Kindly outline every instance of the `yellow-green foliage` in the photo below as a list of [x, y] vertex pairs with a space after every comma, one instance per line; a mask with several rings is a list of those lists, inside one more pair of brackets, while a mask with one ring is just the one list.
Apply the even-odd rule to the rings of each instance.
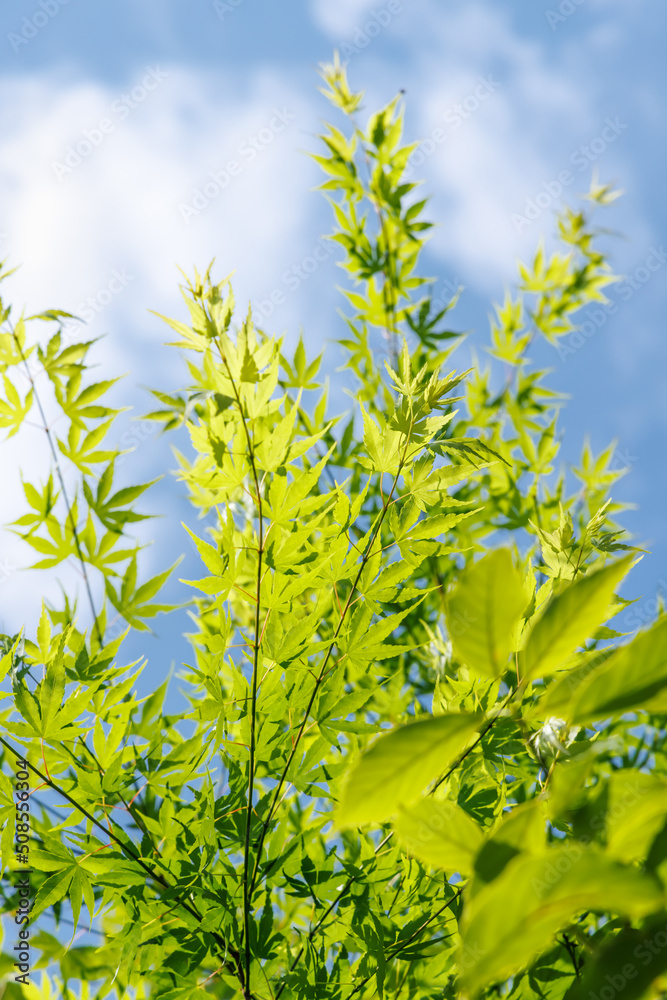
[[[318, 374], [322, 358], [308, 358], [303, 342], [286, 358], [282, 342], [236, 313], [230, 281], [197, 274], [183, 289], [190, 321], [168, 320], [189, 367], [183, 392], [154, 392], [160, 408], [148, 415], [179, 441], [181, 476], [193, 510], [185, 526], [201, 557], [201, 578], [185, 582], [193, 619], [192, 654], [164, 711], [166, 683], [146, 700], [136, 694], [137, 663], [128, 665], [107, 624], [117, 614], [134, 630], [171, 608], [158, 597], [169, 570], [144, 583], [138, 574], [135, 504], [150, 484], [118, 485], [109, 432], [117, 413], [104, 402], [114, 379], [90, 383], [87, 343], [63, 345], [60, 311], [11, 323], [9, 307], [2, 311], [0, 423], [13, 435], [28, 416], [42, 419], [41, 387], [48, 384], [62, 417], [48, 434], [54, 463], [42, 485], [25, 483], [27, 511], [14, 526], [47, 569], [75, 560], [90, 607], [45, 607], [35, 636], [2, 637], [2, 865], [16, 868], [15, 805], [30, 802], [29, 864], [35, 897], [30, 919], [32, 954], [48, 972], [41, 987], [16, 984], [11, 933], [1, 960], [8, 997], [298, 998], [535, 996], [581, 1000], [621, 975], [633, 998], [658, 996], [667, 952], [643, 948], [667, 922], [667, 768], [664, 719], [667, 708], [667, 637], [664, 620], [628, 643], [606, 623], [624, 606], [616, 591], [637, 557], [613, 517], [611, 451], [598, 458], [585, 448], [576, 493], [557, 470], [559, 398], [525, 356], [536, 335], [553, 341], [576, 328], [577, 311], [614, 279], [596, 246], [588, 214], [566, 211], [560, 219], [561, 253], [538, 253], [491, 322], [490, 368], [456, 373], [448, 359], [459, 342], [447, 309], [435, 308], [418, 264], [429, 229], [413, 184], [402, 179], [412, 146], [403, 146], [400, 98], [359, 126], [362, 104], [338, 61], [323, 70], [326, 94], [345, 116], [343, 130], [329, 126], [319, 157], [348, 276], [346, 353], [357, 395], [351, 415], [330, 414]], [[29, 797], [10, 780], [24, 756], [30, 765]], [[92, 923], [98, 946], [76, 942], [72, 929]], [[58, 327], [43, 348], [33, 333], [39, 320]], [[10, 878], [2, 887], [5, 914], [19, 904]], [[98, 577], [104, 581], [104, 605], [93, 602]], [[376, 363], [383, 339], [391, 363]], [[199, 514], [215, 525], [202, 533]]]

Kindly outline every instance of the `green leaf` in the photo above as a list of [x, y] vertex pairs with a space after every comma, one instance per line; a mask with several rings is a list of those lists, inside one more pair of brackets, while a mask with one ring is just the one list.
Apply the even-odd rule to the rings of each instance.
[[633, 769], [625, 769], [612, 773], [606, 785], [606, 804], [605, 827], [606, 849], [609, 856], [623, 863], [645, 860], [655, 838], [667, 822], [667, 782], [665, 778], [647, 774]]
[[463, 663], [484, 676], [500, 677], [506, 669], [508, 657], [513, 648], [515, 633], [528, 602], [521, 573], [515, 568], [510, 551], [506, 549], [499, 549], [486, 556], [463, 574], [459, 584], [448, 598], [446, 613], [447, 626], [455, 654]]
[[411, 855], [426, 863], [446, 870], [448, 874], [459, 873], [467, 876], [472, 870], [475, 856], [484, 841], [482, 829], [472, 817], [453, 801], [437, 801], [431, 796], [409, 808], [402, 808], [393, 825], [397, 835]]
[[47, 664], [50, 658], [51, 626], [49, 618], [44, 605], [42, 605], [42, 611], [37, 629], [37, 639], [39, 647], [39, 652], [42, 664]]
[[532, 799], [503, 814], [500, 822], [489, 831], [485, 842], [476, 857], [474, 867], [475, 879], [470, 892], [478, 891], [483, 884], [491, 882], [497, 878], [512, 859], [523, 852], [524, 856], [543, 854], [546, 848], [546, 821], [543, 803], [538, 799]]
[[576, 690], [573, 701], [566, 710], [571, 721], [581, 724], [606, 718], [648, 706], [655, 711], [667, 711], [667, 616], [652, 628], [641, 634], [632, 642], [616, 651], [599, 667], [591, 671], [589, 676]]
[[33, 390], [30, 389], [22, 402], [18, 392], [9, 378], [3, 374], [3, 380], [6, 400], [0, 399], [0, 427], [9, 428], [8, 438], [14, 436], [18, 431], [31, 409], [33, 400]]
[[645, 1000], [664, 995], [664, 975], [667, 971], [667, 950], [664, 943], [667, 924], [667, 911], [650, 917], [638, 928], [624, 927], [617, 934], [604, 938], [592, 955], [588, 956], [580, 978], [576, 979], [566, 994], [564, 1000], [590, 1000], [608, 996], [624, 1000]]
[[569, 585], [549, 603], [544, 613], [532, 627], [526, 643], [522, 659], [522, 677], [532, 679], [550, 675], [564, 665], [567, 661], [594, 633], [609, 618], [615, 591], [636, 560], [634, 554], [590, 574]]
[[67, 639], [67, 633], [63, 633], [60, 639], [58, 653], [46, 669], [46, 674], [40, 689], [40, 708], [44, 737], [50, 731], [51, 725], [63, 706], [65, 687], [65, 670], [63, 660], [64, 647]]
[[33, 913], [35, 917], [67, 895], [73, 877], [76, 871], [76, 865], [71, 865], [61, 871], [56, 872], [43, 882], [38, 891], [34, 902]]
[[400, 460], [399, 452], [401, 444], [404, 440], [402, 434], [384, 425], [379, 429], [362, 405], [361, 407], [364, 427], [364, 444], [368, 457], [360, 457], [359, 461], [369, 470], [382, 473], [395, 474], [399, 471]]
[[510, 465], [500, 454], [492, 449], [481, 440], [470, 438], [464, 439], [450, 438], [433, 441], [427, 447], [433, 450], [439, 450], [459, 458], [463, 458], [476, 467], [480, 467], [494, 461], [499, 460], [505, 464]]
[[587, 850], [576, 843], [551, 849], [539, 858], [520, 855], [510, 862], [498, 878], [480, 891], [467, 903], [463, 916], [461, 961], [464, 985], [471, 996], [478, 996], [484, 988], [503, 981], [516, 973], [551, 944], [555, 934], [582, 911], [611, 912], [635, 920], [657, 910], [663, 902], [664, 891], [657, 880], [635, 869], [623, 866], [592, 850]]
[[575, 664], [555, 677], [538, 700], [531, 705], [526, 703], [524, 707], [524, 718], [535, 717], [545, 721], [550, 717], [569, 718], [576, 699], [577, 692], [596, 670], [600, 669], [606, 660], [614, 653], [614, 649], [602, 650], [597, 649], [582, 653], [575, 658]]
[[4, 680], [13, 665], [16, 654], [22, 638], [22, 631], [18, 636], [13, 644], [6, 654], [0, 658], [0, 681]]
[[413, 723], [381, 736], [361, 758], [351, 773], [342, 797], [337, 814], [338, 826], [345, 827], [370, 822], [381, 823], [417, 799], [428, 784], [439, 776], [465, 747], [483, 723], [483, 717], [476, 714], [450, 714]]

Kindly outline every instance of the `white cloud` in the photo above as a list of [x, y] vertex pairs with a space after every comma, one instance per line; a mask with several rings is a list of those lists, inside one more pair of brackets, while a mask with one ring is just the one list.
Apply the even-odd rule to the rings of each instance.
[[333, 38], [348, 38], [374, 8], [383, 6], [382, 0], [327, 0], [315, 0], [312, 6], [313, 15], [318, 26]]
[[[7, 237], [3, 250], [24, 265], [22, 275], [14, 281], [15, 296], [29, 298], [33, 306], [57, 302], [69, 307], [106, 285], [113, 268], [127, 268], [136, 278], [123, 300], [125, 310], [163, 303], [165, 294], [173, 294], [176, 263], [188, 268], [218, 253], [221, 269], [235, 267], [254, 278], [295, 235], [303, 216], [303, 190], [307, 183], [308, 162], [297, 151], [301, 129], [309, 123], [309, 105], [283, 82], [268, 75], [257, 79], [252, 93], [246, 99], [226, 99], [224, 83], [208, 86], [206, 79], [173, 69], [163, 83], [132, 110], [123, 105], [121, 95], [89, 84], [59, 87], [46, 77], [29, 83], [9, 78], [0, 81], [1, 104], [7, 110], [11, 91], [14, 111], [5, 110], [0, 147], [0, 170], [3, 178], [0, 218]], [[235, 160], [236, 168], [224, 190], [217, 189], [210, 175]], [[208, 192], [186, 224], [181, 206], [188, 204], [203, 187]], [[105, 118], [114, 131], [104, 135], [99, 126]], [[97, 148], [90, 143], [91, 134], [100, 142]]]
[[[478, 1], [456, 10], [445, 10], [429, 0], [413, 5], [411, 17], [403, 19], [402, 37], [415, 54], [407, 84], [410, 117], [418, 118], [410, 131], [426, 142], [423, 161], [414, 170], [414, 178], [426, 177], [426, 190], [435, 196], [430, 214], [440, 222], [431, 247], [452, 272], [460, 273], [465, 282], [486, 293], [514, 277], [516, 256], [531, 253], [542, 232], [552, 233], [554, 209], [588, 189], [594, 159], [604, 179], [620, 175], [626, 183], [630, 180], [628, 131], [624, 130], [581, 170], [583, 160], [571, 161], [579, 146], [597, 139], [610, 109], [601, 108], [595, 86], [587, 87], [547, 55], [545, 44], [518, 36], [505, 12]], [[545, 203], [544, 185], [557, 192], [559, 172], [569, 169], [572, 178], [529, 227], [521, 227], [512, 218], [524, 212], [526, 202], [538, 196]], [[632, 225], [646, 234], [646, 228], [635, 219]]]
[[[94, 317], [82, 336], [106, 335], [95, 356], [107, 372], [132, 372], [121, 392], [122, 399], [146, 408], [147, 398], [134, 383], [168, 386], [180, 364], [176, 353], [161, 346], [170, 337], [167, 328], [147, 311], [152, 308], [167, 314], [181, 314], [177, 264], [189, 273], [195, 264], [201, 271], [215, 255], [219, 277], [237, 268], [236, 291], [240, 306], [274, 283], [277, 261], [287, 266], [303, 257], [304, 232], [310, 240], [308, 212], [314, 167], [299, 150], [315, 116], [310, 104], [283, 80], [267, 73], [257, 75], [248, 93], [235, 97], [231, 81], [167, 67], [169, 75], [142, 99], [143, 72], [125, 88], [135, 105], [122, 112], [123, 94], [93, 83], [72, 83], [49, 75], [0, 78], [0, 233], [5, 234], [0, 252], [22, 268], [2, 286], [5, 299], [32, 313], [51, 306]], [[30, 479], [37, 479], [47, 466], [42, 434], [29, 426], [3, 448], [3, 467], [13, 471], [3, 479], [2, 519], [5, 523], [24, 511], [18, 468]], [[35, 602], [33, 576], [1, 570], [0, 581], [4, 618]], [[30, 562], [28, 549], [5, 534], [0, 557], [16, 568]], [[143, 449], [131, 471], [141, 477], [154, 456]], [[210, 173], [228, 170], [231, 162], [233, 174], [220, 175], [217, 189]], [[199, 206], [185, 221], [181, 205]], [[299, 302], [296, 295], [285, 313], [293, 317]], [[54, 574], [45, 592], [56, 594]]]
[[[318, 180], [316, 170], [298, 150], [312, 145], [318, 117], [327, 113], [315, 90], [303, 96], [286, 74], [258, 73], [243, 94], [226, 75], [166, 67], [170, 75], [122, 120], [113, 107], [122, 94], [91, 82], [76, 82], [53, 75], [0, 77], [0, 235], [0, 253], [23, 266], [8, 287], [13, 301], [34, 311], [51, 305], [75, 311], [90, 298], [101, 307], [86, 334], [107, 333], [101, 357], [110, 369], [141, 371], [140, 381], [166, 384], [175, 372], [175, 354], [158, 348], [166, 337], [165, 328], [146, 311], [179, 312], [176, 265], [204, 267], [216, 255], [219, 275], [236, 268], [237, 298], [241, 304], [284, 287], [281, 275], [304, 262], [307, 275], [319, 231], [312, 221], [320, 197], [308, 191]], [[445, 272], [487, 294], [514, 277], [516, 254], [528, 255], [542, 231], [551, 232], [554, 204], [519, 235], [511, 219], [569, 164], [570, 153], [597, 136], [607, 113], [583, 59], [573, 73], [578, 42], [572, 37], [563, 62], [540, 42], [520, 37], [502, 11], [478, 0], [455, 9], [429, 0], [404, 0], [404, 13], [386, 29], [399, 37], [407, 53], [398, 66], [387, 58], [381, 39], [369, 43], [351, 64], [352, 86], [368, 89], [367, 108], [405, 85], [408, 92], [408, 138], [428, 139], [439, 128], [446, 136], [415, 171], [435, 197], [429, 215], [440, 222], [431, 245]], [[294, 330], [304, 308], [318, 320], [305, 336], [319, 346], [329, 332], [332, 299], [324, 288], [326, 261], [275, 315]], [[349, 39], [386, 0], [314, 0], [310, 7], [319, 26], [335, 40]], [[75, 170], [58, 180], [52, 166], [106, 117], [116, 126]], [[616, 177], [630, 187], [630, 129], [598, 159], [603, 179]], [[5, 467], [35, 475], [44, 463], [32, 437], [5, 446]], [[649, 247], [653, 239], [649, 222], [627, 208], [620, 227], [629, 233], [633, 246]], [[0, 582], [4, 609], [20, 608], [31, 582], [3, 581], [0, 551]], [[241, 168], [221, 193], [205, 187], [211, 175], [235, 160]], [[5, 521], [21, 511], [17, 478], [2, 496]], [[564, 194], [571, 199], [588, 186], [588, 172], [579, 172]], [[132, 276], [106, 304], [114, 270]], [[500, 82], [474, 106], [481, 77]], [[278, 133], [275, 108], [296, 116]], [[200, 205], [209, 202], [185, 223], [180, 205]], [[260, 148], [256, 156], [244, 151], [254, 136]], [[139, 462], [154, 460], [153, 448], [143, 449]], [[8, 557], [18, 564], [26, 559], [12, 548]], [[644, 114], [658, 114], [647, 98]], [[126, 87], [141, 86], [141, 74]], [[126, 398], [137, 396], [129, 382]]]

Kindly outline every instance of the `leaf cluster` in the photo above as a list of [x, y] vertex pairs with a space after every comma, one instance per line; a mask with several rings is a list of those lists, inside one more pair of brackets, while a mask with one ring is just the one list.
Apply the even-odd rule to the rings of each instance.
[[[13, 323], [2, 305], [0, 421], [11, 436], [35, 415], [52, 446], [52, 466], [43, 484], [24, 483], [27, 511], [12, 527], [38, 555], [37, 569], [77, 564], [88, 608], [67, 592], [61, 607], [44, 606], [36, 633], [1, 637], [2, 870], [29, 859], [35, 895], [31, 919], [43, 986], [7, 988], [24, 997], [158, 997], [162, 1000], [501, 996], [583, 1000], [614, 975], [629, 982], [625, 995], [649, 1000], [665, 990], [666, 952], [651, 947], [667, 921], [667, 755], [667, 632], [664, 618], [632, 638], [608, 624], [627, 603], [618, 592], [639, 554], [615, 519], [613, 446], [598, 457], [585, 444], [576, 484], [558, 467], [560, 398], [526, 356], [535, 336], [554, 342], [576, 326], [577, 312], [614, 280], [587, 213], [566, 210], [558, 222], [562, 251], [538, 252], [492, 320], [488, 367], [450, 371], [450, 357], [463, 339], [444, 323], [456, 302], [438, 308], [418, 267], [430, 226], [407, 170], [412, 145], [404, 145], [401, 96], [359, 125], [364, 95], [353, 92], [338, 58], [323, 70], [325, 92], [347, 124], [328, 127], [319, 156], [347, 276], [345, 349], [353, 385], [353, 412], [331, 416], [317, 358], [300, 341], [294, 353], [236, 309], [230, 280], [197, 273], [182, 288], [188, 320], [165, 318], [188, 364], [179, 391], [156, 390], [151, 420], [178, 443], [179, 474], [192, 510], [182, 530], [198, 551], [201, 575], [181, 582], [191, 611], [190, 650], [175, 693], [167, 680], [142, 699], [135, 684], [145, 662], [127, 663], [113, 614], [134, 630], [172, 609], [160, 596], [171, 569], [144, 582], [134, 527], [148, 517], [135, 507], [152, 483], [116, 483], [119, 451], [109, 443], [119, 411], [109, 403], [115, 380], [89, 381], [89, 343], [65, 344], [57, 310]], [[30, 845], [16, 839], [16, 804], [30, 801]], [[12, 786], [11, 775], [24, 758], [31, 774], [25, 790]], [[4, 913], [16, 910], [17, 896], [9, 879], [2, 888]], [[45, 342], [26, 333], [39, 321], [58, 326]], [[2, 973], [9, 982], [12, 955], [6, 945]], [[595, 188], [593, 201], [608, 202], [607, 190]]]

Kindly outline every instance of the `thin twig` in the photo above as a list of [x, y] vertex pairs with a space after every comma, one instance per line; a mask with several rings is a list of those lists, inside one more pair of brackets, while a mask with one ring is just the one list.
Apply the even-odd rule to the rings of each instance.
[[501, 703], [496, 713], [480, 733], [474, 742], [458, 757], [456, 761], [433, 785], [430, 790], [431, 795], [444, 781], [446, 781], [451, 775], [480, 743], [485, 736], [502, 716], [502, 711], [520, 688], [513, 688]]
[[[422, 934], [424, 930], [459, 898], [463, 891], [463, 886], [441, 907], [429, 917], [403, 942], [386, 956], [386, 961], [390, 961], [394, 959]], [[375, 975], [375, 973], [371, 973], [360, 982], [352, 991], [348, 996], [348, 998], [359, 992]]]
[[[311, 942], [325, 921], [337, 906], [342, 899], [347, 893], [358, 877], [357, 875], [351, 875], [347, 881], [319, 919], [311, 928], [307, 936], [307, 943]], [[291, 973], [300, 961], [304, 953], [306, 945], [304, 943], [293, 960], [287, 972]], [[373, 856], [376, 857], [381, 849], [393, 836], [393, 831], [386, 836], [376, 848]], [[279, 987], [275, 995], [275, 1000], [278, 1000], [286, 986], [286, 982], [284, 980]]]
[[255, 756], [259, 655], [262, 633], [260, 628], [261, 614], [261, 592], [264, 544], [264, 529], [262, 496], [252, 440], [239, 392], [221, 344], [216, 337], [216, 342], [231, 385], [233, 390], [247, 443], [247, 455], [251, 468], [254, 482], [258, 513], [257, 575], [256, 582], [252, 680], [251, 685], [251, 709], [246, 826], [245, 830], [243, 883], [245, 984], [243, 990], [246, 1000], [251, 1000], [250, 983], [251, 951], [250, 946], [250, 922], [254, 879], [250, 873], [251, 819], [252, 815], [255, 771]]
[[14, 328], [10, 327], [13, 339], [26, 371], [27, 375], [40, 415], [51, 453], [55, 468], [61, 488], [74, 541], [84, 580], [86, 590], [99, 646], [103, 647], [103, 640], [92, 594], [90, 582], [77, 528], [65, 485], [62, 469], [38, 391], [28, 362]]
[[[168, 890], [175, 888], [159, 873], [146, 864], [135, 850], [104, 825], [91, 813], [68, 793], [45, 775], [36, 767], [27, 760], [25, 752], [21, 753], [0, 735], [0, 743], [19, 760], [26, 763], [29, 770], [38, 776], [42, 781], [46, 785], [76, 808], [95, 827], [103, 832], [107, 836], [150, 877], [164, 888]], [[243, 971], [240, 964], [240, 955], [228, 945], [218, 933], [214, 931], [213, 936], [219, 946], [233, 957], [236, 968], [232, 967], [233, 971], [238, 975], [243, 986]], [[182, 899], [178, 899], [173, 906], [180, 905], [192, 916], [200, 922], [203, 919], [197, 908]]]
[[333, 650], [352, 602], [353, 597], [382, 527], [392, 497], [405, 464], [412, 430], [412, 424], [406, 435], [405, 447], [389, 495], [378, 516], [377, 522], [372, 532], [339, 621], [314, 684], [309, 700], [304, 711], [300, 725], [287, 760], [277, 784], [271, 804], [262, 825], [256, 853], [256, 858], [251, 887], [251, 894], [257, 880], [262, 851], [267, 832], [290, 767], [295, 757], [320, 685], [324, 679]]

